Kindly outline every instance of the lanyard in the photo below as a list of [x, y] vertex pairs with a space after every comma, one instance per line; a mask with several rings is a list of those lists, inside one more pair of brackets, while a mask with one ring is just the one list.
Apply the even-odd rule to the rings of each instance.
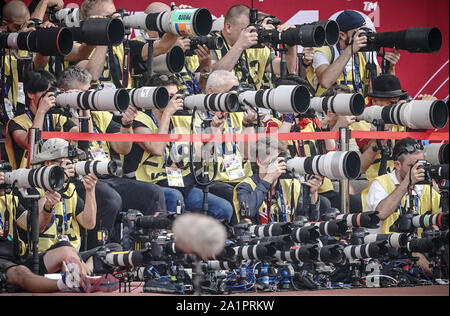
[[286, 212], [286, 206], [284, 202], [284, 199], [282, 187], [281, 183], [280, 182], [279, 189], [279, 193], [281, 205], [282, 211], [282, 216], [283, 222], [285, 222], [287, 221]]
[[[66, 199], [62, 198], [63, 212], [64, 228], [64, 232], [67, 232], [68, 230], [68, 222], [66, 206], [65, 200]], [[53, 211], [53, 215], [55, 223], [56, 226], [57, 224], [57, 231], [59, 232], [60, 230], [58, 226], [58, 224], [56, 218], [55, 211]]]
[[[233, 135], [234, 133], [234, 132], [230, 116], [230, 115], [229, 113], [227, 120], [228, 120], [229, 130], [230, 135]], [[236, 154], [236, 143], [234, 142], [232, 142], [233, 149], [233, 153]]]
[[[400, 214], [407, 213], [407, 210], [406, 205], [408, 204], [408, 200], [409, 196], [407, 196], [405, 201], [405, 205], [403, 207], [400, 201], [399, 206]], [[418, 213], [419, 211], [419, 199], [418, 195], [415, 195], [414, 198], [414, 213]]]
[[195, 75], [190, 71], [187, 65], [185, 65], [185, 68], [188, 74], [191, 78], [194, 89], [191, 86], [184, 78], [180, 73], [176, 73], [177, 77], [181, 79], [188, 90], [189, 93], [192, 94], [196, 94], [201, 92], [201, 90], [196, 79], [195, 80]]
[[[95, 122], [93, 125], [93, 131], [96, 135], [97, 134], [99, 133], [95, 125]], [[98, 144], [101, 149], [102, 147], [102, 142], [100, 141], [96, 141]]]
[[[159, 125], [157, 121], [155, 116], [154, 116], [153, 112], [150, 112], [150, 115], [157, 129], [159, 129]], [[168, 148], [165, 148], [164, 150], [165, 160], [167, 164], [168, 162], [168, 158], [166, 149]]]
[[[359, 80], [359, 66], [357, 62], [356, 64], [356, 59], [355, 55], [352, 55], [352, 62], [354, 65], [354, 73], [355, 71], [354, 78], [355, 87], [356, 91], [355, 90], [356, 94], [359, 90], [360, 85]], [[345, 85], [348, 85], [347, 72], [345, 67], [343, 72]], [[340, 48], [340, 54], [344, 53], [343, 52], [342, 48]], [[353, 69], [353, 64], [352, 67]]]

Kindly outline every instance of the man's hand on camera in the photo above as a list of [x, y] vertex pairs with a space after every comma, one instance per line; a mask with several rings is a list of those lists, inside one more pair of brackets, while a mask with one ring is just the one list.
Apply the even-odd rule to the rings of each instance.
[[323, 177], [317, 175], [315, 176], [304, 183], [306, 185], [311, 188], [310, 189], [311, 201], [312, 203], [316, 203], [318, 199], [318, 191], [323, 181]]
[[409, 171], [404, 180], [403, 181], [408, 184], [412, 186], [416, 184], [425, 180], [425, 171], [421, 163], [416, 163]]
[[242, 31], [235, 45], [236, 46], [240, 49], [245, 50], [250, 48], [258, 44], [258, 35], [254, 26], [250, 26]]
[[285, 159], [279, 156], [276, 160], [267, 166], [266, 175], [263, 179], [264, 180], [270, 183], [272, 183], [277, 180], [280, 176], [286, 173], [287, 167]]
[[52, 8], [53, 6], [55, 10], [59, 10], [63, 9], [64, 5], [64, 1], [62, 0], [42, 0], [46, 3], [47, 7], [48, 8]]
[[85, 176], [84, 176], [82, 180], [83, 184], [85, 188], [86, 192], [95, 192], [95, 188], [98, 178], [93, 174], [89, 174]]
[[185, 52], [191, 49], [191, 40], [188, 38], [183, 38], [179, 37], [176, 42], [175, 45], [176, 45], [182, 48], [183, 52]]
[[227, 119], [227, 113], [219, 112], [212, 112], [213, 116], [214, 115], [212, 119], [211, 126], [212, 132], [215, 134], [222, 134], [223, 128], [225, 123]]
[[71, 178], [75, 177], [75, 168], [73, 163], [69, 159], [65, 159], [64, 161], [60, 163], [60, 166], [65, 169], [64, 170], [65, 176], [65, 180], [69, 179], [67, 178]]
[[56, 106], [56, 99], [53, 92], [47, 92], [45, 96], [40, 99], [37, 112], [43, 115], [44, 115], [52, 108]]
[[164, 114], [170, 117], [175, 113], [180, 110], [183, 110], [184, 102], [184, 100], [182, 99], [180, 94], [176, 94], [169, 102], [165, 110], [164, 109]]
[[385, 55], [385, 59], [389, 61], [390, 63], [390, 67], [393, 68], [400, 60], [401, 55], [400, 54], [397, 49], [394, 49], [393, 52], [386, 52]]
[[138, 113], [137, 109], [133, 106], [129, 106], [125, 112], [123, 112], [122, 116], [122, 120], [121, 120], [123, 128], [124, 127], [129, 125], [131, 129], [131, 126]]
[[57, 204], [61, 201], [61, 196], [58, 192], [54, 191], [46, 191], [44, 194], [45, 202], [44, 206], [46, 210], [50, 210]]
[[211, 72], [212, 63], [212, 59], [210, 51], [206, 45], [201, 46], [199, 45], [195, 51], [194, 51], [198, 57], [199, 61], [200, 68], [202, 72]]
[[0, 185], [4, 184], [5, 182], [5, 174], [2, 172], [0, 172]]
[[351, 47], [352, 48], [352, 52], [355, 53], [359, 52], [361, 49], [367, 46], [367, 35], [361, 35], [365, 33], [365, 31], [363, 30], [358, 30], [355, 34], [352, 40], [352, 44], [348, 47]]

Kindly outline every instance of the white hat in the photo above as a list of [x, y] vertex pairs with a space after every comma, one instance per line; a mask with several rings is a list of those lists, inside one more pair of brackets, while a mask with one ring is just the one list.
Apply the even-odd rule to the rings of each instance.
[[[58, 138], [53, 138], [47, 140], [42, 146], [40, 154], [36, 155], [31, 161], [31, 164], [37, 164], [42, 163], [46, 161], [51, 161], [60, 158], [67, 158], [73, 155], [73, 153], [69, 153], [69, 148], [70, 144], [66, 140]], [[77, 156], [86, 154], [83, 151], [77, 148], [76, 149], [76, 154]]]

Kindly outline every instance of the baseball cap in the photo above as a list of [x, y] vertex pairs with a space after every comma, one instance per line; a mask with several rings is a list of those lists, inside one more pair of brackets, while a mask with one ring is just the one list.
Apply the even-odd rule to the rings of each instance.
[[351, 10], [344, 10], [336, 19], [337, 24], [338, 22], [339, 27], [342, 32], [346, 32], [353, 29], [356, 29], [362, 26], [366, 23], [364, 17], [359, 13], [355, 11]]

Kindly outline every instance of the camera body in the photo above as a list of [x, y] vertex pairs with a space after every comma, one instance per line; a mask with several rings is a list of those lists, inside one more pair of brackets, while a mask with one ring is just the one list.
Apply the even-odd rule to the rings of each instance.
[[449, 179], [449, 175], [448, 164], [446, 165], [433, 165], [427, 161], [425, 160], [418, 160], [414, 165], [420, 164], [422, 169], [424, 169], [425, 173], [425, 180], [418, 183], [416, 184], [421, 185], [431, 185], [433, 184], [432, 180], [438, 181], [443, 180], [447, 180]]

